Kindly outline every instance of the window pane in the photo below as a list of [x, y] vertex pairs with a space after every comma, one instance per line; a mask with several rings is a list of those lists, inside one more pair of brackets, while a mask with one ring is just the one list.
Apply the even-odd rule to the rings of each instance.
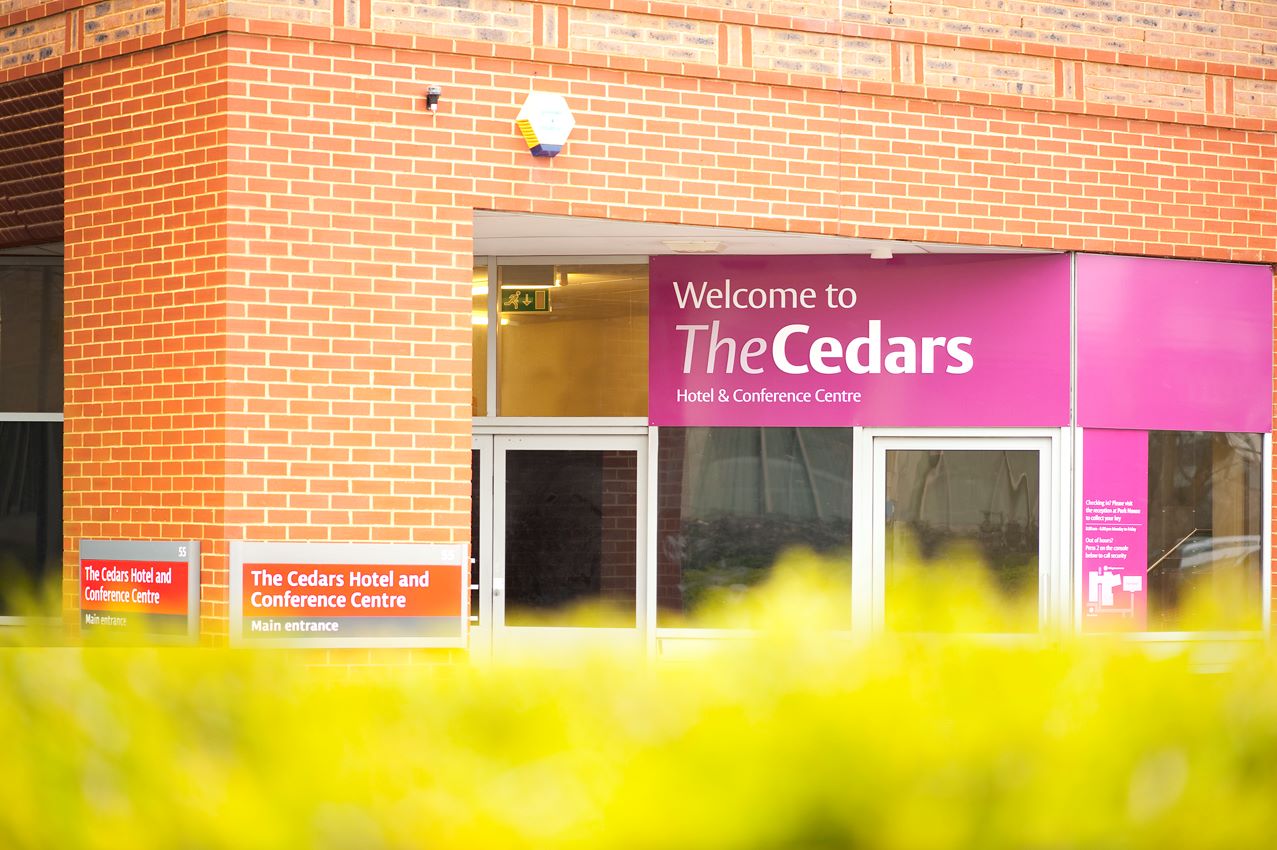
[[722, 619], [707, 624], [722, 627], [750, 627], [745, 608], [732, 611], [732, 597], [763, 581], [783, 552], [799, 546], [846, 565], [833, 580], [841, 599], [846, 600], [846, 626], [850, 627], [851, 474], [852, 429], [792, 428], [662, 428], [659, 433], [658, 492], [658, 626], [688, 626], [685, 617], [713, 596], [726, 606]]
[[63, 293], [61, 267], [53, 265], [16, 266], [0, 264], [0, 411], [21, 412], [61, 412], [63, 363], [62, 342]]
[[974, 615], [970, 622], [955, 620], [950, 624], [990, 631], [1020, 631], [1036, 629], [1038, 617], [1039, 527], [1039, 452], [1031, 450], [894, 450], [886, 452], [885, 617], [891, 627], [919, 630], [935, 629], [939, 623], [917, 622], [891, 600], [907, 586], [914, 592], [926, 596], [930, 572], [961, 564], [975, 568], [986, 576], [998, 597], [1011, 604], [1001, 611], [949, 612], [959, 619]]
[[472, 278], [472, 416], [487, 416], [488, 324], [489, 323], [487, 265], [474, 267]]
[[[505, 624], [513, 626], [553, 625], [634, 627], [637, 583], [637, 453], [630, 451], [511, 450], [506, 453], [505, 592]], [[607, 610], [575, 611], [588, 602], [605, 605]]]
[[[502, 308], [499, 335], [499, 413], [503, 416], [646, 416], [647, 408], [648, 287], [646, 265], [548, 266], [503, 266], [500, 270]], [[516, 294], [530, 298], [543, 290], [548, 296], [548, 311], [512, 311], [503, 305]]]
[[471, 547], [469, 576], [470, 586], [469, 618], [471, 628], [480, 625], [481, 619], [480, 581], [482, 558], [486, 557], [482, 544], [481, 513], [483, 506], [483, 496], [480, 484], [482, 480], [482, 452], [472, 449], [471, 531]]
[[1259, 629], [1262, 623], [1262, 503], [1263, 493], [1262, 442], [1258, 434], [1186, 432], [1150, 432], [1149, 436], [1148, 571], [1148, 627], [1152, 630], [1213, 629]]
[[0, 614], [14, 614], [12, 594], [43, 590], [45, 582], [55, 581], [61, 573], [62, 529], [62, 423], [0, 421]]

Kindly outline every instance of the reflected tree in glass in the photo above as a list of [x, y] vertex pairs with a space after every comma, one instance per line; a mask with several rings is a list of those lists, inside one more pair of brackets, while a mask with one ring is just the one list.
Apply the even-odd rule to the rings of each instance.
[[1030, 630], [1036, 627], [1039, 578], [1040, 497], [1039, 452], [1032, 450], [959, 449], [955, 450], [891, 450], [886, 453], [886, 490], [884, 552], [886, 621], [891, 625], [917, 629], [929, 629], [928, 622], [901, 622], [891, 596], [914, 580], [925, 591], [928, 580], [942, 586], [956, 577], [936, 571], [975, 568], [980, 575], [967, 577], [985, 583], [997, 599], [1006, 603], [1006, 615], [988, 624], [989, 631]]
[[[852, 434], [850, 429], [800, 428], [661, 428], [658, 473], [658, 626], [691, 626], [686, 617], [714, 595], [741, 594], [765, 580], [784, 553], [798, 547], [830, 558], [830, 567], [845, 575], [846, 623], [850, 625], [851, 472]], [[743, 620], [730, 625], [750, 626]]]

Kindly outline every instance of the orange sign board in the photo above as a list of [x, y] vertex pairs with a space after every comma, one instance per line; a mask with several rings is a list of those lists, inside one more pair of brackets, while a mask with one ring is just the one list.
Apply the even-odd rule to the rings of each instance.
[[145, 640], [196, 640], [199, 605], [199, 544], [195, 541], [113, 541], [81, 540], [79, 570], [81, 630], [102, 634], [114, 632]]
[[408, 616], [462, 616], [461, 571], [456, 566], [425, 565], [327, 564], [323, 565], [246, 563], [243, 568], [244, 575], [242, 599], [244, 613], [256, 616], [305, 616], [317, 614], [339, 617]]
[[468, 617], [468, 565], [464, 546], [434, 546], [422, 544], [336, 544], [238, 543], [232, 545], [232, 641], [239, 644], [329, 646], [464, 646]]

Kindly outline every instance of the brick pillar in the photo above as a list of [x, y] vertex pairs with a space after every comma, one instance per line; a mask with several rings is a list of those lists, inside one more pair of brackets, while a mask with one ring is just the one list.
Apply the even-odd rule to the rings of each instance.
[[72, 623], [78, 609], [78, 546], [80, 539], [197, 539], [203, 542], [202, 629], [225, 633], [227, 557], [225, 530], [227, 359], [226, 227], [228, 66], [224, 35], [68, 68], [65, 73], [65, 176], [64, 611]]
[[206, 642], [221, 643], [227, 630], [228, 540], [457, 542], [469, 540], [470, 206], [440, 185], [450, 172], [422, 152], [448, 134], [416, 101], [416, 84], [351, 59], [356, 48], [328, 45], [320, 58], [306, 41], [223, 34], [80, 66], [66, 72], [66, 283], [67, 325], [65, 584], [70, 608], [78, 592], [74, 555], [79, 539], [199, 539], [203, 544], [201, 628]]

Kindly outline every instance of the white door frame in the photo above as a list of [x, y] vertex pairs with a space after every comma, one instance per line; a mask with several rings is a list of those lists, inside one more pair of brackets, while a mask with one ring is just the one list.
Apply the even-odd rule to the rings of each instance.
[[1067, 429], [911, 429], [867, 428], [862, 431], [855, 450], [869, 462], [869, 474], [860, 476], [859, 503], [870, 508], [856, 511], [857, 526], [853, 531], [853, 623], [859, 624], [857, 632], [882, 630], [885, 620], [885, 470], [885, 453], [889, 450], [1039, 450], [1039, 620], [1041, 631], [1063, 629], [1070, 623], [1072, 608], [1072, 562], [1069, 556], [1069, 512], [1072, 502], [1067, 492], [1072, 480], [1065, 455]]
[[[628, 644], [643, 648], [647, 629], [648, 571], [648, 438], [646, 434], [621, 433], [531, 433], [474, 434], [471, 444], [480, 451], [480, 475], [475, 487], [481, 498], [478, 533], [480, 537], [479, 622], [471, 631], [471, 650], [476, 658], [487, 654], [540, 650], [583, 641]], [[631, 628], [605, 628], [505, 625], [505, 489], [507, 452], [522, 450], [632, 451], [636, 455], [636, 480], [635, 625]]]
[[478, 528], [472, 526], [471, 557], [478, 551], [479, 563], [478, 587], [472, 582], [470, 590], [477, 591], [477, 602], [469, 612], [469, 648], [472, 659], [482, 659], [490, 656], [492, 643], [492, 544], [494, 480], [493, 471], [494, 449], [493, 436], [489, 434], [474, 434], [472, 438], [472, 450], [479, 453], [479, 471], [475, 476], [472, 462], [472, 499], [478, 499]]

